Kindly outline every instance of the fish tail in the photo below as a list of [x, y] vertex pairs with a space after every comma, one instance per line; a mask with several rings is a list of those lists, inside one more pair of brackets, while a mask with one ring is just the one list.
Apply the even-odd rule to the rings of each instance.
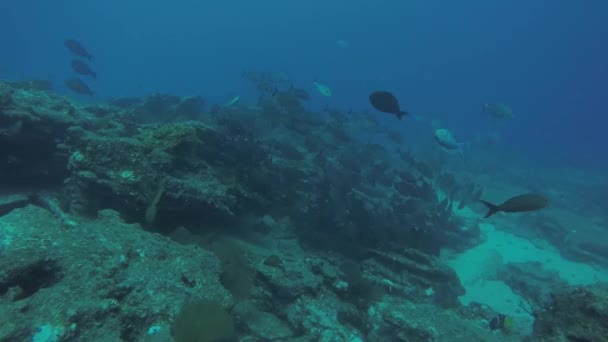
[[398, 119], [400, 119], [401, 120], [403, 116], [409, 115], [409, 113], [405, 111], [399, 111], [397, 114]]
[[500, 207], [489, 202], [482, 200], [478, 200], [482, 203], [488, 208], [488, 211], [484, 218], [487, 218], [495, 214], [495, 213], [500, 211]]

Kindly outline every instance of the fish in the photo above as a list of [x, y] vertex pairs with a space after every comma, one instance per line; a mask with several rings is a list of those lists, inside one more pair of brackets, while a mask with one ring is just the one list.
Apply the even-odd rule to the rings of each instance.
[[497, 119], [503, 120], [510, 119], [514, 116], [511, 108], [507, 105], [502, 103], [489, 104], [487, 103], [482, 105], [482, 112], [488, 114]]
[[75, 59], [71, 61], [71, 66], [73, 70], [77, 73], [81, 75], [85, 75], [91, 76], [96, 79], [96, 74], [87, 64], [80, 60], [76, 59]]
[[464, 144], [457, 142], [452, 133], [446, 129], [440, 128], [435, 130], [434, 135], [435, 139], [439, 145], [448, 150], [457, 150], [463, 157], [463, 148]]
[[489, 323], [489, 326], [490, 330], [501, 330], [505, 332], [509, 332], [513, 325], [513, 321], [512, 317], [502, 314], [498, 314], [492, 318]]
[[484, 200], [480, 200], [488, 209], [488, 211], [484, 218], [488, 218], [498, 212], [504, 212], [508, 213], [536, 211], [545, 208], [549, 202], [547, 198], [540, 194], [529, 193], [512, 197], [500, 205], [496, 205]]
[[370, 94], [369, 99], [372, 106], [379, 111], [386, 113], [392, 114], [396, 115], [398, 119], [402, 119], [402, 117], [409, 114], [409, 113], [400, 109], [399, 103], [395, 96], [391, 93], [387, 91], [375, 91]]
[[224, 103], [223, 107], [227, 108], [232, 106], [236, 104], [240, 101], [240, 97], [239, 95], [235, 95], [229, 99]]
[[85, 58], [90, 61], [94, 61], [94, 56], [90, 54], [84, 46], [79, 41], [72, 39], [68, 39], [64, 41], [64, 44], [74, 55], [79, 56]]
[[94, 94], [92, 90], [88, 87], [88, 85], [81, 80], [77, 78], [72, 78], [65, 81], [65, 85], [70, 89], [76, 93], [84, 95], [93, 96], [94, 96]]
[[313, 83], [319, 93], [321, 93], [323, 96], [330, 97], [332, 96], [332, 90], [326, 85], [315, 81]]

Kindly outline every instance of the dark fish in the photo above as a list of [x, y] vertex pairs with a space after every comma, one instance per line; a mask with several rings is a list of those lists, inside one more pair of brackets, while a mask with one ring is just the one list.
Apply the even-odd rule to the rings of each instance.
[[405, 115], [410, 114], [401, 110], [398, 101], [394, 95], [389, 92], [385, 91], [375, 91], [370, 94], [369, 98], [370, 102], [374, 108], [382, 112], [389, 113], [396, 115], [400, 119]]
[[96, 74], [87, 64], [80, 60], [75, 59], [71, 61], [71, 66], [73, 70], [77, 73], [81, 75], [88, 75], [94, 77], [92, 78], [96, 78]]
[[94, 96], [94, 94], [90, 88], [81, 80], [77, 78], [66, 79], [65, 84], [66, 86], [73, 91], [79, 94], [85, 95]]
[[71, 39], [67, 39], [64, 43], [67, 48], [74, 54], [81, 57], [88, 59], [90, 61], [94, 60], [94, 58], [84, 47], [79, 41]]
[[548, 199], [541, 195], [537, 194], [523, 194], [511, 198], [499, 205], [495, 205], [484, 200], [480, 200], [484, 205], [488, 207], [488, 212], [484, 218], [489, 217], [498, 212], [505, 212], [509, 213], [514, 212], [521, 212], [534, 211], [539, 210], [546, 207], [548, 203]]

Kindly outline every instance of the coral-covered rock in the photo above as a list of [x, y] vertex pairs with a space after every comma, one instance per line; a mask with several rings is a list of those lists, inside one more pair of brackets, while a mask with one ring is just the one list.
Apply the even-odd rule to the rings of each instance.
[[371, 307], [368, 311], [368, 324], [370, 328], [366, 341], [418, 341], [422, 342], [441, 341], [453, 341], [488, 342], [492, 341], [517, 342], [522, 340], [522, 336], [514, 335], [495, 335], [487, 326], [487, 322], [481, 321], [464, 320], [453, 312], [441, 310], [432, 305], [405, 303], [393, 300], [386, 300]]
[[145, 232], [137, 225], [123, 224], [115, 211], [102, 211], [96, 221], [79, 223], [67, 229], [46, 210], [33, 206], [14, 210], [0, 219], [0, 340], [29, 341], [44, 323], [55, 327], [56, 340], [127, 340], [134, 341], [146, 335], [151, 326], [159, 326], [167, 330], [186, 297], [218, 300], [230, 305], [231, 297], [219, 282], [220, 265], [216, 257], [208, 251], [192, 246], [182, 246], [162, 236]]
[[529, 305], [542, 306], [549, 304], [552, 292], [559, 289], [567, 286], [567, 282], [561, 279], [556, 271], [547, 271], [540, 262], [529, 262], [527, 263], [509, 263], [498, 269], [497, 275], [498, 279], [504, 281], [512, 289], [521, 296], [529, 301]]
[[589, 286], [563, 288], [554, 292], [550, 303], [545, 307], [535, 313], [535, 319], [533, 335], [529, 341], [608, 341], [608, 284], [599, 284]]
[[380, 282], [387, 283], [384, 279], [390, 282], [390, 291], [400, 292], [414, 300], [426, 297], [431, 299], [435, 303], [441, 306], [448, 307], [458, 306], [458, 296], [464, 295], [465, 291], [455, 271], [440, 259], [413, 249], [406, 249], [399, 253], [389, 253], [376, 250], [372, 252], [374, 263], [372, 267], [373, 271], [381, 280]]

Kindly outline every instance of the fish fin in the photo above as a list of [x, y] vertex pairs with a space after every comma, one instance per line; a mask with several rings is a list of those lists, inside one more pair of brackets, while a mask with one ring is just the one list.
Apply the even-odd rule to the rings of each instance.
[[487, 218], [493, 215], [501, 210], [500, 207], [489, 202], [482, 200], [478, 200], [482, 203], [488, 208], [488, 211], [484, 218]]
[[401, 120], [403, 116], [409, 115], [409, 113], [405, 111], [400, 111], [397, 113], [396, 114], [398, 118], [399, 119]]

